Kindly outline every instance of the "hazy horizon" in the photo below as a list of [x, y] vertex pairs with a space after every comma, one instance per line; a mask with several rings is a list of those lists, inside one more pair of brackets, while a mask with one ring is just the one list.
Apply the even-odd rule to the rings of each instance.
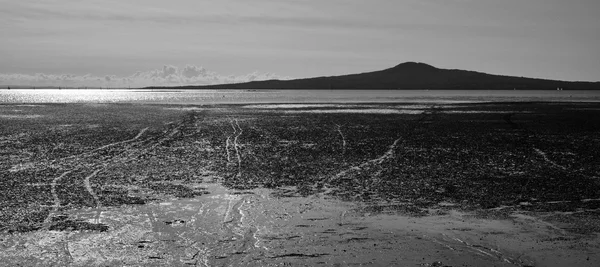
[[258, 0], [251, 2], [238, 0], [208, 1], [179, 0], [166, 2], [153, 0], [139, 1], [17, 1], [0, 0], [0, 32], [4, 38], [0, 55], [0, 85], [133, 87], [243, 82], [256, 80], [301, 78], [358, 73], [385, 69], [407, 61], [423, 62], [439, 68], [472, 70], [494, 74], [571, 81], [600, 81], [600, 54], [597, 48], [600, 38], [600, 18], [594, 12], [600, 9], [600, 2], [591, 0], [562, 1], [554, 0], [504, 1], [438, 0], [318, 1], [311, 0], [295, 1]]

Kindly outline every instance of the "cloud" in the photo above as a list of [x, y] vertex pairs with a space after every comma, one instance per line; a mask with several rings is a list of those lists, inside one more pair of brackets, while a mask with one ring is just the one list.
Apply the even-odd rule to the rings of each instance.
[[147, 71], [138, 71], [131, 75], [127, 76], [108, 75], [102, 76], [97, 76], [89, 74], [84, 75], [62, 74], [46, 74], [42, 73], [32, 74], [26, 74], [14, 73], [10, 74], [0, 73], [0, 85], [39, 86], [91, 87], [131, 87], [164, 86], [202, 85], [232, 83], [237, 83], [262, 80], [277, 79], [288, 79], [290, 78], [268, 73], [255, 72], [239, 76], [231, 75], [222, 75], [199, 66], [191, 65], [187, 65], [182, 68], [170, 65], [166, 65], [161, 68]]
[[191, 65], [187, 65], [182, 71], [182, 75], [186, 78], [192, 78], [207, 74], [207, 70], [202, 67], [199, 67]]

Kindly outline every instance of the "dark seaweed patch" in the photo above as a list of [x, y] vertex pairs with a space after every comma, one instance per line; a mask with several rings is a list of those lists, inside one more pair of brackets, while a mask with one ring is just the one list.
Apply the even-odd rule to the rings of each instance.
[[59, 221], [52, 224], [48, 229], [54, 231], [92, 231], [103, 232], [108, 231], [109, 227], [104, 224], [96, 224], [83, 221], [66, 219], [66, 220]]
[[150, 184], [149, 188], [159, 193], [164, 194], [172, 195], [179, 198], [191, 198], [205, 194], [205, 191], [200, 191], [192, 189], [186, 186], [182, 185], [163, 183]]

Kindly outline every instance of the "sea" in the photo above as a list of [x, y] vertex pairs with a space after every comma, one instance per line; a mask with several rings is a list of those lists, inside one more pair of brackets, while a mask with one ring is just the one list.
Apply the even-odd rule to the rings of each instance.
[[163, 104], [207, 105], [222, 104], [279, 103], [465, 103], [488, 102], [600, 102], [600, 91], [566, 91], [558, 90], [554, 91], [524, 90], [166, 90], [132, 89], [109, 90], [71, 89], [2, 89], [0, 93], [0, 103], [130, 103]]

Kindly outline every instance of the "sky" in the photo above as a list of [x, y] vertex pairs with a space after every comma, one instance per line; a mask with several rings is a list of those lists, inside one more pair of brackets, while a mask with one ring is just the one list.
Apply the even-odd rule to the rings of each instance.
[[10, 84], [80, 86], [128, 86], [210, 84], [270, 79], [285, 79], [357, 73], [385, 69], [407, 61], [423, 62], [441, 68], [473, 70], [496, 74], [567, 80], [600, 81], [600, 1], [592, 0], [264, 0], [0, 0], [0, 84]]

